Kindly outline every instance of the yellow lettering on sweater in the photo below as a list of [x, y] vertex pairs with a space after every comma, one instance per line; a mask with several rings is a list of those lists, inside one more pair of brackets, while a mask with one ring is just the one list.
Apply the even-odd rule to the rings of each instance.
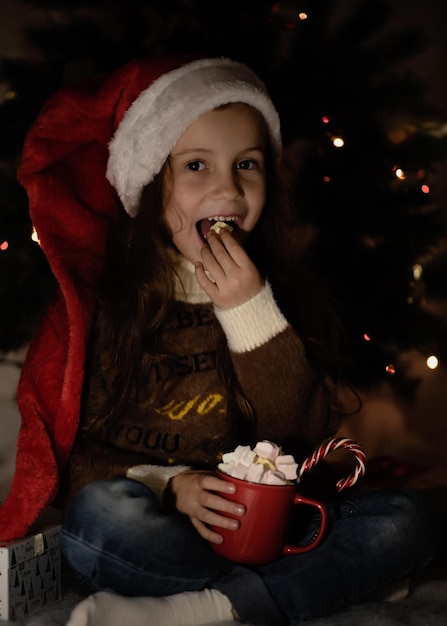
[[157, 412], [168, 417], [172, 420], [181, 420], [189, 413], [196, 403], [200, 397], [200, 394], [188, 401], [183, 401], [177, 402], [173, 400], [163, 407], [157, 410]]
[[179, 401], [173, 400], [164, 406], [156, 409], [158, 414], [167, 416], [170, 420], [181, 420], [190, 414], [195, 407], [198, 414], [201, 415], [206, 415], [214, 409], [218, 404], [222, 402], [224, 398], [221, 394], [210, 394], [204, 397], [200, 393], [189, 400], [185, 400]]
[[200, 404], [197, 409], [197, 412], [202, 415], [206, 415], [218, 404], [223, 401], [223, 396], [220, 394], [209, 394]]

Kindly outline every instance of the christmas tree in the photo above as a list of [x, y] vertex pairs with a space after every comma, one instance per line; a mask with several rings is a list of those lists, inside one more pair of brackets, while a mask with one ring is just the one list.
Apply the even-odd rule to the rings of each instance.
[[266, 0], [214, 3], [204, 0], [129, 0], [125, 3], [117, 1], [22, 0], [35, 8], [36, 21], [25, 33], [33, 54], [21, 60], [1, 59], [0, 76], [3, 93], [0, 109], [0, 187], [0, 351], [9, 351], [26, 344], [53, 291], [52, 276], [37, 243], [33, 241], [26, 196], [14, 179], [24, 136], [42, 104], [55, 89], [92, 74], [116, 68], [133, 57], [168, 52], [187, 52], [228, 56], [248, 63], [264, 80], [281, 114], [287, 167], [299, 207], [302, 230], [308, 235], [304, 256], [337, 301], [353, 359], [351, 379], [364, 390], [386, 381], [408, 394], [408, 381], [398, 358], [403, 351], [415, 349], [447, 361], [447, 322], [429, 304], [447, 298], [446, 254], [442, 246], [446, 234], [445, 213], [436, 192], [437, 168], [446, 154], [445, 115], [426, 100], [426, 84], [412, 73], [403, 71], [401, 66], [423, 51], [429, 40], [420, 27], [390, 28], [393, 1], [365, 0], [349, 4], [331, 0], [270, 2]]

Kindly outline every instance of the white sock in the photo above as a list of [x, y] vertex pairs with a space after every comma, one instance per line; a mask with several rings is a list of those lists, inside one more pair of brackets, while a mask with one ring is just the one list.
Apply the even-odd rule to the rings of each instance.
[[230, 621], [234, 620], [231, 603], [227, 597], [214, 588], [196, 592], [187, 592], [164, 597], [126, 597], [103, 591], [94, 594], [79, 603], [73, 610], [66, 626], [122, 626], [126, 624], [133, 626], [204, 626], [221, 621]]

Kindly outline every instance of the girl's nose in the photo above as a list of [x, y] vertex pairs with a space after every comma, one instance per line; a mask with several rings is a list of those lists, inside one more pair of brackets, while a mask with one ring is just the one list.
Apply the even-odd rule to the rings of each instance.
[[224, 171], [220, 173], [218, 178], [217, 185], [217, 192], [223, 197], [230, 199], [235, 199], [243, 195], [243, 189], [240, 183], [237, 171], [233, 170]]

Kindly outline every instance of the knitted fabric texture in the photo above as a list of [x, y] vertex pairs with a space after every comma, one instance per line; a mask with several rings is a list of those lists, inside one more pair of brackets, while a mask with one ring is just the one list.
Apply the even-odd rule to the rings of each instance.
[[[57, 494], [61, 476], [69, 458], [79, 423], [80, 402], [83, 385], [86, 347], [94, 309], [94, 291], [102, 270], [106, 244], [111, 227], [123, 211], [120, 195], [129, 211], [142, 188], [158, 170], [178, 136], [192, 120], [187, 115], [150, 163], [143, 163], [136, 180], [132, 179], [127, 151], [121, 156], [122, 140], [131, 142], [125, 149], [131, 149], [136, 136], [127, 126], [134, 115], [145, 124], [145, 98], [150, 100], [151, 87], [162, 77], [154, 92], [159, 94], [167, 75], [187, 80], [190, 89], [201, 81], [190, 83], [194, 68], [218, 73], [221, 91], [207, 100], [205, 87], [211, 76], [202, 82], [203, 112], [225, 102], [241, 100], [259, 108], [264, 116], [275, 150], [280, 151], [279, 120], [260, 80], [246, 67], [228, 60], [199, 60], [193, 56], [173, 55], [154, 59], [136, 59], [114, 72], [94, 77], [80, 84], [60, 89], [45, 104], [26, 137], [18, 179], [28, 193], [30, 214], [44, 252], [57, 282], [57, 292], [31, 341], [18, 388], [18, 401], [22, 422], [19, 434], [15, 475], [7, 498], [0, 508], [0, 540], [8, 540], [24, 536], [46, 506]], [[116, 188], [112, 186], [106, 176], [109, 158], [109, 143], [115, 136], [108, 173]], [[174, 110], [167, 108], [165, 121], [171, 121]], [[125, 179], [119, 179], [117, 169], [125, 171]], [[181, 97], [182, 88], [168, 92]], [[225, 81], [230, 89], [230, 98], [226, 96]], [[155, 146], [144, 145], [147, 153]], [[194, 106], [195, 101], [190, 99], [187, 106]], [[127, 120], [116, 135], [125, 116]], [[131, 108], [140, 95], [139, 104]]]
[[102, 268], [106, 243], [110, 228], [123, 210], [117, 194], [105, 177], [109, 154], [108, 145], [125, 112], [144, 89], [161, 75], [191, 61], [191, 57], [172, 56], [155, 60], [141, 59], [132, 61], [115, 72], [92, 78], [78, 85], [59, 90], [45, 104], [26, 136], [18, 178], [28, 194], [31, 219], [58, 285], [57, 293], [35, 333], [30, 344], [18, 389], [18, 401], [22, 422], [19, 434], [15, 474], [8, 496], [0, 508], [0, 540], [8, 540], [24, 536], [44, 508], [57, 493], [60, 477], [69, 456], [77, 429], [84, 372], [85, 351], [93, 310], [93, 292]]

